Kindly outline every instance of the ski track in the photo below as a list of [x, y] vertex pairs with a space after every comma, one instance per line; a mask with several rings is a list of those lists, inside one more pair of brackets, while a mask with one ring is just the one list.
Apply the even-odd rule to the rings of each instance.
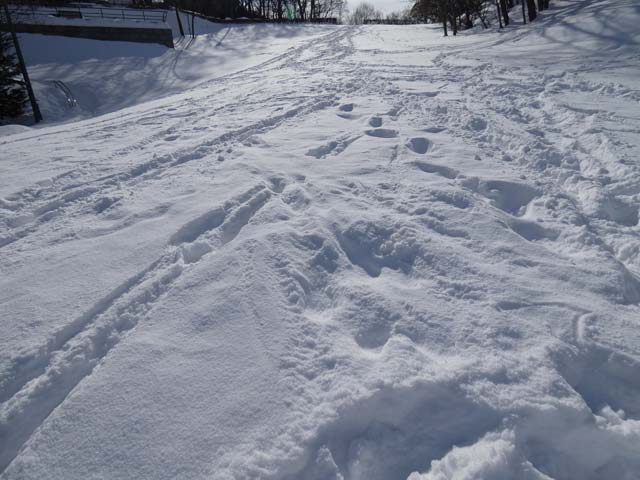
[[29, 357], [13, 359], [13, 378], [2, 386], [0, 417], [3, 421], [0, 433], [0, 440], [10, 448], [4, 448], [0, 457], [0, 468], [4, 469], [14, 458], [20, 447], [75, 386], [94, 369], [127, 332], [133, 329], [153, 306], [170, 288], [188, 266], [196, 263], [205, 255], [231, 242], [269, 200], [274, 193], [264, 185], [257, 186], [204, 216], [216, 221], [204, 221], [197, 219], [187, 224], [174, 235], [171, 248], [147, 268], [125, 281], [83, 314], [72, 321]]

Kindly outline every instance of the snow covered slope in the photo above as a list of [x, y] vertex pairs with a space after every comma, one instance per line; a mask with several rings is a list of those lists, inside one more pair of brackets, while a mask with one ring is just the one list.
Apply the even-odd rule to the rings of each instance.
[[[287, 50], [328, 32], [332, 27], [309, 26], [305, 28], [288, 25], [223, 25], [197, 19], [195, 27], [200, 34], [195, 38], [174, 38], [175, 50], [159, 45], [95, 40], [32, 34], [20, 34], [21, 40], [30, 74], [34, 82], [34, 89], [46, 122], [56, 122], [82, 119], [114, 111], [130, 106], [185, 91], [211, 79], [256, 65]], [[66, 97], [53, 81], [62, 81], [67, 85], [76, 101], [76, 106], [70, 107]], [[172, 25], [176, 22], [173, 12], [167, 17]], [[187, 17], [183, 15], [184, 28], [187, 29]], [[177, 26], [171, 25], [176, 33]]]
[[637, 479], [640, 469], [640, 233], [638, 222], [640, 191], [640, 10], [633, 0], [555, 1], [555, 7], [530, 26], [443, 39], [437, 26], [388, 26], [299, 28], [295, 46], [176, 94], [95, 118], [6, 136], [0, 139], [0, 403], [0, 466], [2, 479], [308, 479], [312, 480], [445, 479]]

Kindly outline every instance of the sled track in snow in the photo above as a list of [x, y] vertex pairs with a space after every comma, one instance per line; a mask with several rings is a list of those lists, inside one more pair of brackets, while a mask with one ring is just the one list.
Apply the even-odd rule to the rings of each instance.
[[73, 94], [71, 90], [63, 81], [57, 80], [53, 80], [52, 82], [65, 96], [67, 101], [67, 105], [71, 108], [75, 107], [77, 105], [77, 101]]

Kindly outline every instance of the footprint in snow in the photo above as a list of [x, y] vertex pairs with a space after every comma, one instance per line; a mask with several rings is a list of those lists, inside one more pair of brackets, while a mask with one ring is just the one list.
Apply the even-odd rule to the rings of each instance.
[[540, 195], [540, 191], [536, 188], [524, 183], [502, 180], [487, 180], [481, 182], [478, 188], [479, 193], [490, 199], [494, 206], [514, 216], [522, 216], [527, 206], [532, 200]]
[[416, 137], [408, 140], [407, 147], [413, 152], [421, 155], [426, 153], [430, 147], [431, 143], [428, 139], [421, 137]]
[[382, 126], [383, 122], [382, 118], [377, 116], [376, 116], [369, 118], [369, 122], [368, 122], [371, 127], [378, 128]]
[[398, 136], [398, 131], [390, 129], [378, 128], [374, 128], [376, 129], [366, 130], [365, 133], [370, 136], [380, 138], [394, 138]]
[[435, 174], [443, 177], [449, 179], [455, 179], [459, 175], [458, 171], [452, 168], [440, 165], [430, 163], [422, 162], [416, 162], [415, 165], [421, 170], [426, 173]]

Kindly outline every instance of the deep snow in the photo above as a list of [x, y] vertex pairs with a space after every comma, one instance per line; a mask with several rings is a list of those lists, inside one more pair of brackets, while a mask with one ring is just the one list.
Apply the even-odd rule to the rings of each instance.
[[[444, 40], [437, 26], [309, 27], [237, 26], [228, 33], [237, 42], [278, 37], [277, 41], [256, 49], [211, 48], [222, 31], [198, 37], [192, 46], [143, 61], [136, 74], [142, 82], [135, 96], [98, 97], [105, 115], [80, 120], [68, 113], [62, 122], [0, 137], [0, 466], [2, 479], [247, 478], [334, 480], [423, 479], [637, 479], [640, 469], [640, 251], [638, 217], [640, 194], [640, 9], [632, 0], [558, 1], [534, 24], [501, 32], [471, 33]], [[124, 73], [142, 57], [135, 56], [41, 64], [33, 74], [43, 80], [50, 71], [66, 83], [96, 88], [92, 67], [121, 65]], [[180, 57], [194, 78], [162, 80], [152, 74]], [[116, 72], [99, 88], [121, 92]]]

